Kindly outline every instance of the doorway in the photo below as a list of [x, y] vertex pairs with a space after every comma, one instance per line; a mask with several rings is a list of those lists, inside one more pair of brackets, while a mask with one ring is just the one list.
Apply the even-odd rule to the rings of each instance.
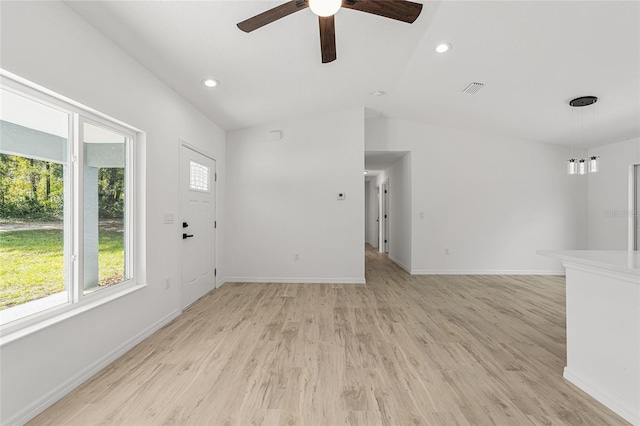
[[[412, 209], [411, 192], [411, 162], [410, 151], [365, 151], [365, 168], [369, 182], [374, 184], [375, 191], [370, 199], [376, 203], [365, 208], [373, 218], [370, 223], [375, 223], [375, 231], [369, 231], [370, 241], [375, 235], [377, 246], [377, 251], [388, 255], [391, 260], [400, 262], [405, 266], [411, 264], [411, 213]], [[393, 180], [393, 187], [390, 185]]]
[[216, 161], [212, 158], [197, 151], [183, 142], [181, 148], [181, 186], [181, 233], [180, 237], [182, 246], [181, 273], [181, 305], [183, 310], [216, 287], [215, 246], [215, 232], [216, 226], [215, 215]]

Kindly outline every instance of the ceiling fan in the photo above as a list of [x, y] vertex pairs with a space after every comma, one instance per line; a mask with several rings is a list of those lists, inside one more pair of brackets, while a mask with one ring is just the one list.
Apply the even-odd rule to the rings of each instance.
[[308, 7], [318, 16], [319, 22], [322, 63], [333, 62], [336, 58], [335, 28], [334, 16], [341, 7], [369, 13], [404, 22], [413, 23], [419, 15], [422, 9], [422, 4], [404, 0], [292, 0], [264, 12], [237, 24], [238, 28], [247, 33]]

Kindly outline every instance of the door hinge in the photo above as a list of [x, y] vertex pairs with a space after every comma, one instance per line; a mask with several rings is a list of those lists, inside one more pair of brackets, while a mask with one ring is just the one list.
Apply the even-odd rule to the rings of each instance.
[[389, 217], [386, 215], [384, 215], [385, 220], [387, 218]]
[[214, 276], [217, 276], [217, 269], [214, 268]]
[[387, 240], [385, 239], [384, 241], [386, 245], [387, 241]]
[[215, 173], [214, 176], [214, 181], [217, 182], [217, 173]]
[[385, 190], [384, 192], [386, 195], [387, 191], [387, 190]]
[[217, 221], [214, 221], [214, 229], [217, 228]]

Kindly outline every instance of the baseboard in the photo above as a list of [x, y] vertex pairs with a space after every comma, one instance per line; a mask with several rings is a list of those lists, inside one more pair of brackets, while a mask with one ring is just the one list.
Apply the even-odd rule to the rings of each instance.
[[493, 270], [414, 270], [410, 270], [412, 275], [556, 275], [565, 276], [565, 270]]
[[303, 284], [365, 284], [366, 282], [364, 278], [291, 278], [269, 277], [227, 277], [225, 280], [226, 283], [280, 283]]
[[636, 425], [640, 425], [640, 406], [635, 410], [616, 397], [606, 392], [582, 379], [578, 376], [572, 373], [565, 366], [563, 376], [567, 380], [623, 418], [632, 424]]
[[110, 352], [70, 379], [45, 395], [35, 401], [7, 420], [3, 423], [5, 426], [14, 425], [21, 425], [25, 424], [103, 369], [148, 337], [173, 320], [181, 314], [181, 310], [175, 310]]
[[399, 266], [403, 269], [410, 274], [412, 274], [412, 272], [410, 268], [397, 259], [393, 257], [390, 255], [388, 255], [388, 259], [390, 260]]

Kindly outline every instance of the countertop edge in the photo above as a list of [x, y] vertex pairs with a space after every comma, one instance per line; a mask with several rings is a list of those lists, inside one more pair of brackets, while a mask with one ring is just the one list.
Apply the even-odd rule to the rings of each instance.
[[[638, 277], [640, 281], [640, 269], [632, 268], [606, 262], [586, 258], [564, 253], [560, 250], [536, 250], [538, 255], [550, 257], [557, 259], [561, 261], [599, 268], [605, 270], [612, 271]], [[585, 251], [585, 253], [589, 251]]]

